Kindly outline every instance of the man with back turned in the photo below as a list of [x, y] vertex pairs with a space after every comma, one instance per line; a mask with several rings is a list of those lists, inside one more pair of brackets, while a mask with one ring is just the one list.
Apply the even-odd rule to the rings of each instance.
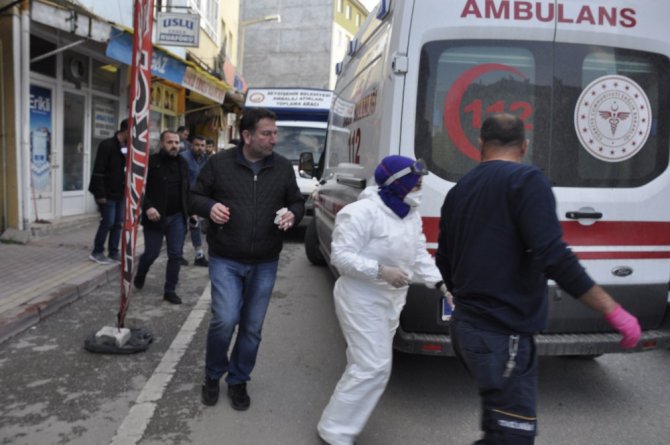
[[511, 114], [496, 114], [485, 119], [480, 132], [481, 163], [459, 180], [447, 195], [442, 208], [436, 262], [445, 282], [456, 301], [450, 329], [454, 350], [476, 381], [482, 401], [482, 427], [485, 436], [476, 444], [532, 445], [537, 432], [536, 412], [538, 367], [534, 335], [546, 328], [548, 316], [548, 278], [588, 307], [604, 315], [605, 320], [622, 335], [621, 348], [634, 348], [640, 339], [640, 328], [637, 319], [615, 302], [607, 292], [593, 282], [562, 238], [562, 230], [556, 214], [556, 204], [549, 182], [539, 169], [522, 163], [528, 148], [523, 121]]

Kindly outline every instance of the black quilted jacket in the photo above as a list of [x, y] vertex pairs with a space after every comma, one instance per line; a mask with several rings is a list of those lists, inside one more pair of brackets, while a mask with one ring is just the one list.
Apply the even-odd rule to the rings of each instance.
[[282, 248], [282, 233], [274, 222], [276, 211], [285, 206], [296, 216], [296, 226], [304, 215], [304, 202], [297, 184], [293, 168], [289, 160], [277, 154], [273, 154], [264, 160], [264, 164], [257, 177], [243, 159], [241, 149], [236, 148], [217, 153], [210, 158], [201, 171], [190, 195], [190, 212], [209, 219], [210, 209], [218, 201], [230, 208], [230, 220], [224, 225], [215, 224], [210, 220], [207, 236], [210, 253], [222, 257], [245, 263], [254, 264], [278, 259]]

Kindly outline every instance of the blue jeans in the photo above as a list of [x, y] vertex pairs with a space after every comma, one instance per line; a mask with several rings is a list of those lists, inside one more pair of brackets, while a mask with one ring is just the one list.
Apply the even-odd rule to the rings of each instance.
[[193, 247], [197, 250], [198, 248], [202, 247], [201, 229], [201, 225], [202, 219], [196, 216], [198, 222], [197, 226], [193, 227], [189, 224], [190, 235]]
[[109, 255], [117, 255], [119, 252], [119, 245], [123, 223], [125, 203], [124, 199], [112, 200], [108, 199], [106, 203], [98, 206], [101, 216], [101, 220], [94, 239], [94, 245], [93, 254], [104, 253], [104, 246], [109, 234], [108, 247], [108, 251]]
[[163, 237], [166, 238], [168, 259], [165, 276], [164, 293], [175, 292], [181, 265], [182, 250], [185, 233], [185, 217], [180, 213], [168, 216], [162, 220], [160, 229], [144, 227], [144, 239], [145, 249], [139, 260], [137, 272], [137, 276], [146, 276], [151, 266], [159, 255], [162, 247]]
[[[212, 315], [209, 326], [206, 353], [206, 373], [210, 378], [219, 379], [227, 372], [226, 382], [231, 386], [250, 380], [250, 374], [254, 367], [261, 339], [261, 330], [274, 286], [279, 261], [256, 264], [246, 264], [216, 256], [210, 253], [209, 272], [212, 285], [212, 298], [211, 307]], [[228, 351], [236, 325], [238, 325], [237, 337], [229, 360]]]
[[474, 378], [478, 387], [483, 409], [481, 426], [485, 436], [474, 444], [491, 445], [533, 445], [537, 431], [537, 419], [536, 415], [538, 376], [538, 362], [534, 339], [531, 335], [519, 335], [517, 354], [513, 362], [514, 366], [509, 375], [505, 374], [506, 365], [510, 359], [510, 335], [479, 329], [471, 323], [459, 319], [457, 308], [452, 319], [450, 330], [455, 353]]

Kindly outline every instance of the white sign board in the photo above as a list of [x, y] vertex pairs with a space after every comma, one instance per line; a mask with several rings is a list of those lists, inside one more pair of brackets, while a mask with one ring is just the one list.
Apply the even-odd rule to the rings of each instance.
[[102, 103], [94, 103], [94, 110], [93, 127], [94, 138], [99, 139], [105, 139], [114, 136], [117, 129], [117, 120], [115, 107], [113, 106]]
[[250, 88], [247, 92], [245, 106], [271, 108], [269, 109], [284, 108], [296, 108], [320, 110], [329, 110], [332, 102], [332, 92], [325, 90], [295, 89], [270, 89]]
[[173, 13], [158, 12], [157, 16], [156, 39], [155, 43], [172, 46], [199, 47], [200, 15]]

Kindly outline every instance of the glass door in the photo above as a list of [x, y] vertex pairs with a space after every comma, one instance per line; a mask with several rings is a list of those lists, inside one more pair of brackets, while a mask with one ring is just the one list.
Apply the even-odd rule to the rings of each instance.
[[63, 116], [62, 151], [62, 180], [61, 184], [62, 194], [62, 215], [65, 216], [85, 213], [85, 194], [84, 183], [85, 165], [84, 161], [86, 150], [85, 144], [86, 106], [86, 97], [82, 94], [64, 91]]
[[32, 209], [32, 222], [38, 222], [47, 221], [53, 218], [55, 214], [55, 174], [58, 167], [57, 151], [53, 145], [54, 117], [54, 88], [45, 84], [39, 85], [32, 83], [30, 87], [30, 139], [31, 161], [31, 194], [30, 198], [33, 202]]

